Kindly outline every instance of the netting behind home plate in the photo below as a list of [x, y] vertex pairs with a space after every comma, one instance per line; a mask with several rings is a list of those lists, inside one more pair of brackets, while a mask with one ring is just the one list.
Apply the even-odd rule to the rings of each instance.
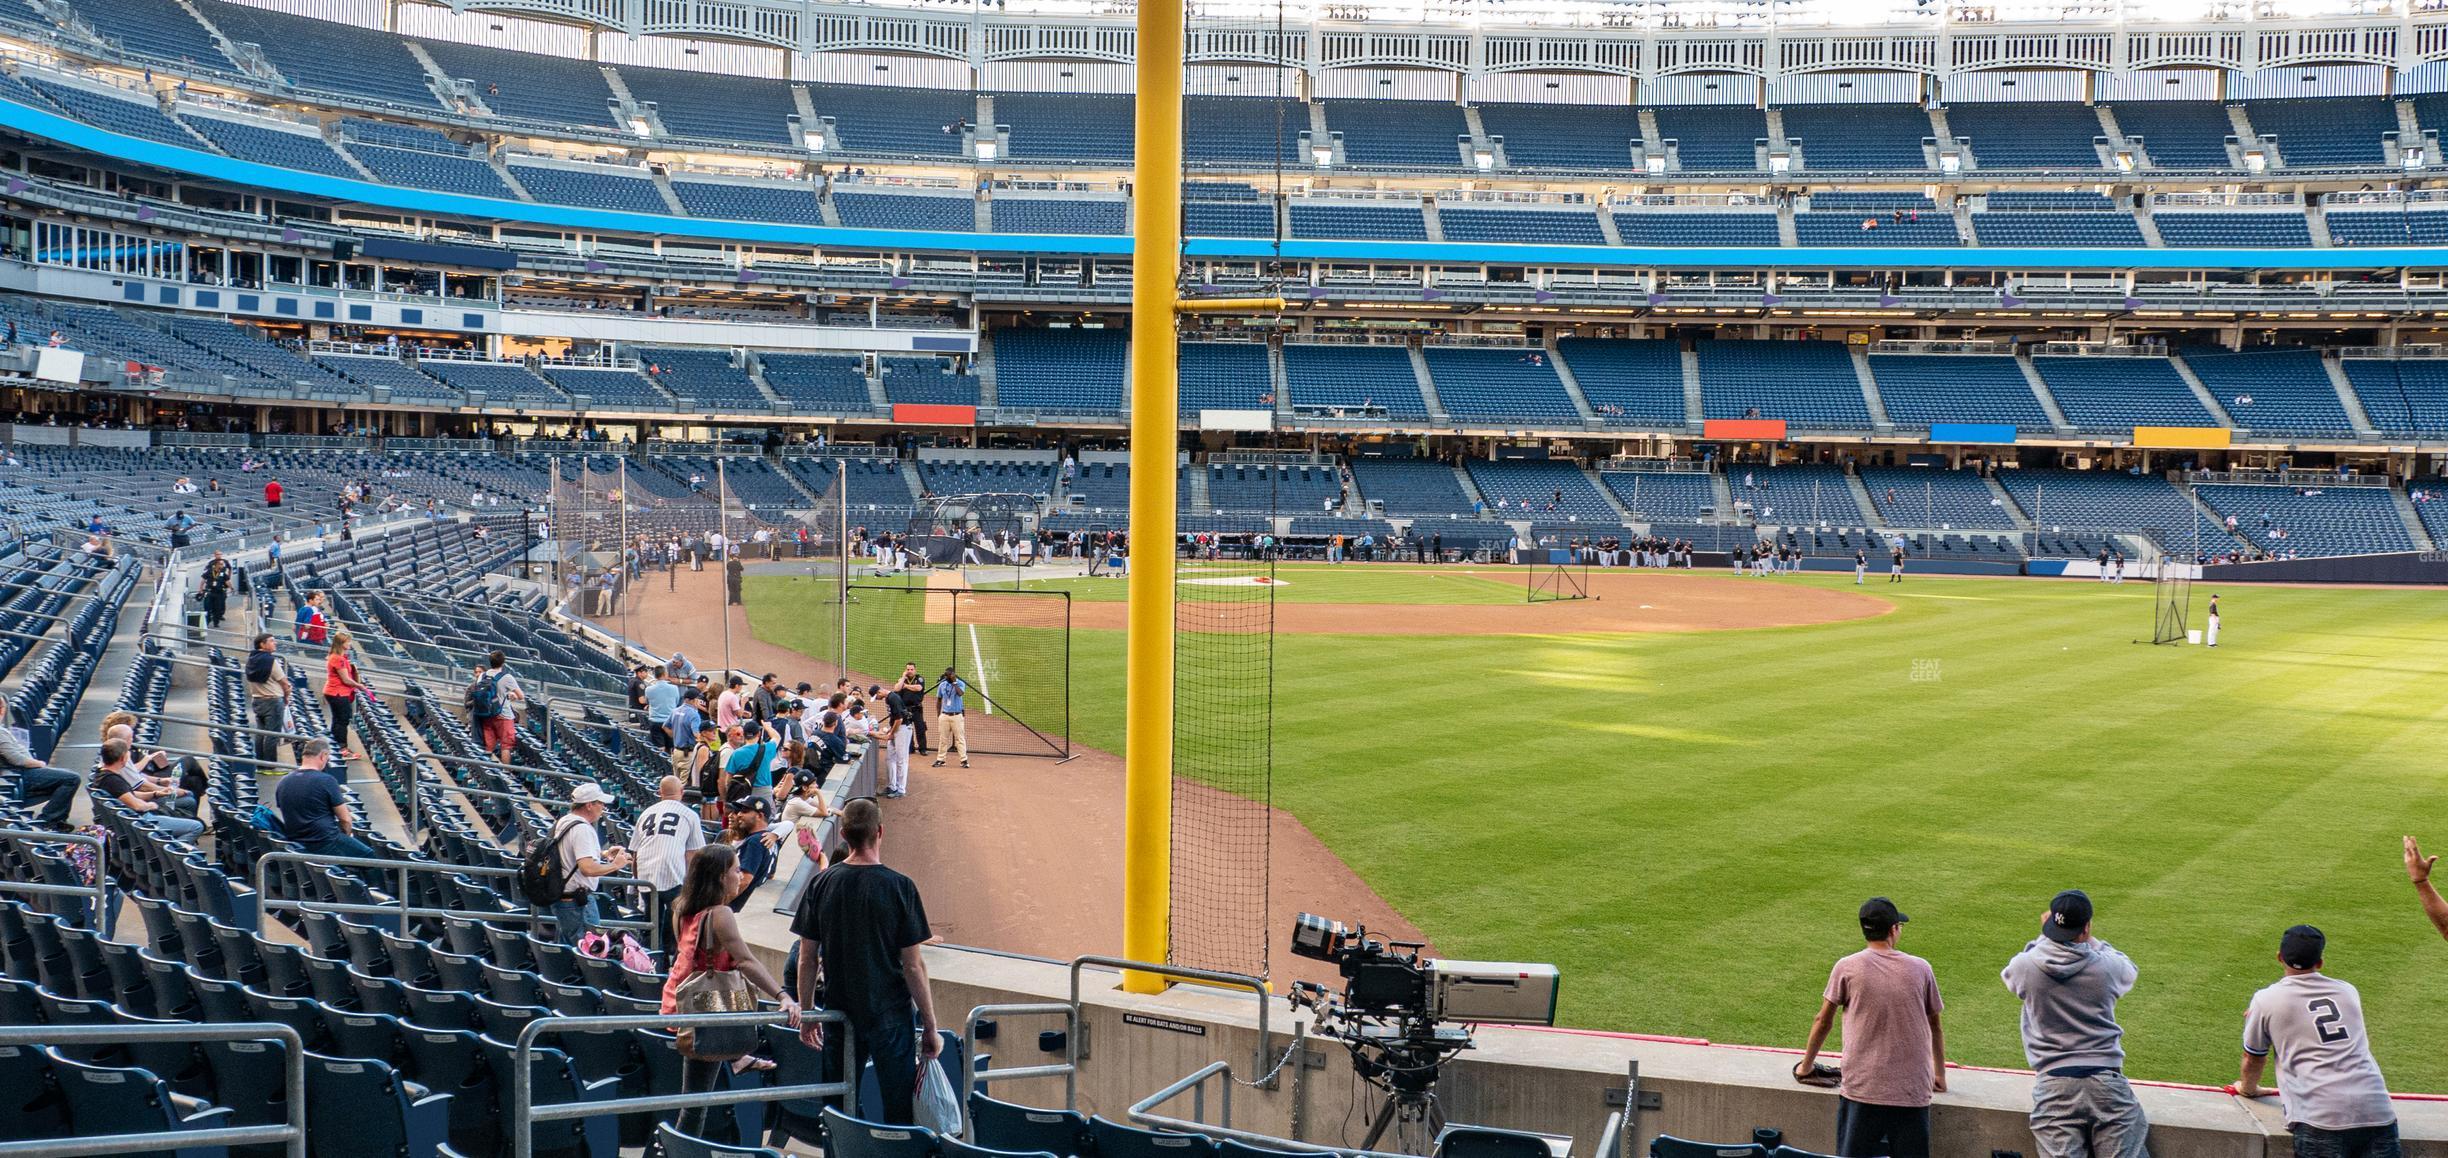
[[1176, 580], [1174, 754], [1169, 928], [1170, 964], [1264, 976], [1269, 965], [1268, 901], [1271, 859], [1271, 748], [1273, 700], [1274, 602], [1278, 592], [1272, 551], [1260, 550], [1256, 533], [1219, 535], [1191, 543]]

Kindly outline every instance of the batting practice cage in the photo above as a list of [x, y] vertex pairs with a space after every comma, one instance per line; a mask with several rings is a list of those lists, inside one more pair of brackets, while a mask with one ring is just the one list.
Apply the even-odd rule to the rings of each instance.
[[1525, 601], [1531, 603], [1589, 599], [1589, 572], [1592, 549], [1581, 545], [1569, 547], [1532, 547], [1521, 552], [1525, 575]]

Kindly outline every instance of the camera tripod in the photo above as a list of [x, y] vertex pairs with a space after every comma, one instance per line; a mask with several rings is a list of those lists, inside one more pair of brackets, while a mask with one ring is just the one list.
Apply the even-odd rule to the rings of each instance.
[[1446, 1125], [1436, 1088], [1444, 1064], [1453, 1054], [1470, 1047], [1470, 1035], [1460, 1028], [1425, 1024], [1406, 1024], [1392, 1030], [1366, 1029], [1346, 1041], [1358, 1078], [1384, 1091], [1386, 1097], [1360, 1147], [1375, 1150], [1387, 1131], [1401, 1124], [1417, 1122], [1426, 1125], [1430, 1147]]

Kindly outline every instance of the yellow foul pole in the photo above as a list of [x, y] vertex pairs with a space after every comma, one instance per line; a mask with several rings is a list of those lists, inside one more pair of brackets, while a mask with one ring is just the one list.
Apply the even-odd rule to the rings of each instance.
[[[1133, 288], [1131, 371], [1129, 622], [1126, 657], [1126, 775], [1123, 956], [1138, 961], [1167, 962], [1174, 708], [1174, 624], [1178, 398], [1176, 320], [1179, 262], [1185, 0], [1140, 0], [1137, 6]], [[1159, 992], [1164, 982], [1153, 974], [1129, 973], [1124, 986], [1132, 992]]]

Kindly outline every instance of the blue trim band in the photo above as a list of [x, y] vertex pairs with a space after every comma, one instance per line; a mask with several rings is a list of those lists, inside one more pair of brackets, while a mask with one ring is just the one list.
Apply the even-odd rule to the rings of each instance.
[[[1284, 240], [1196, 238], [1183, 245], [1187, 257], [1446, 264], [1525, 264], [1582, 268], [1895, 269], [2172, 269], [2271, 270], [2448, 267], [2448, 247], [2135, 249], [2129, 248], [1702, 247], [1684, 248], [1403, 241]], [[867, 250], [1126, 257], [1134, 246], [1127, 236], [1016, 234], [866, 229], [704, 219], [583, 208], [414, 189], [282, 168], [112, 132], [0, 97], [0, 126], [106, 157], [240, 186], [425, 215], [606, 232]]]

